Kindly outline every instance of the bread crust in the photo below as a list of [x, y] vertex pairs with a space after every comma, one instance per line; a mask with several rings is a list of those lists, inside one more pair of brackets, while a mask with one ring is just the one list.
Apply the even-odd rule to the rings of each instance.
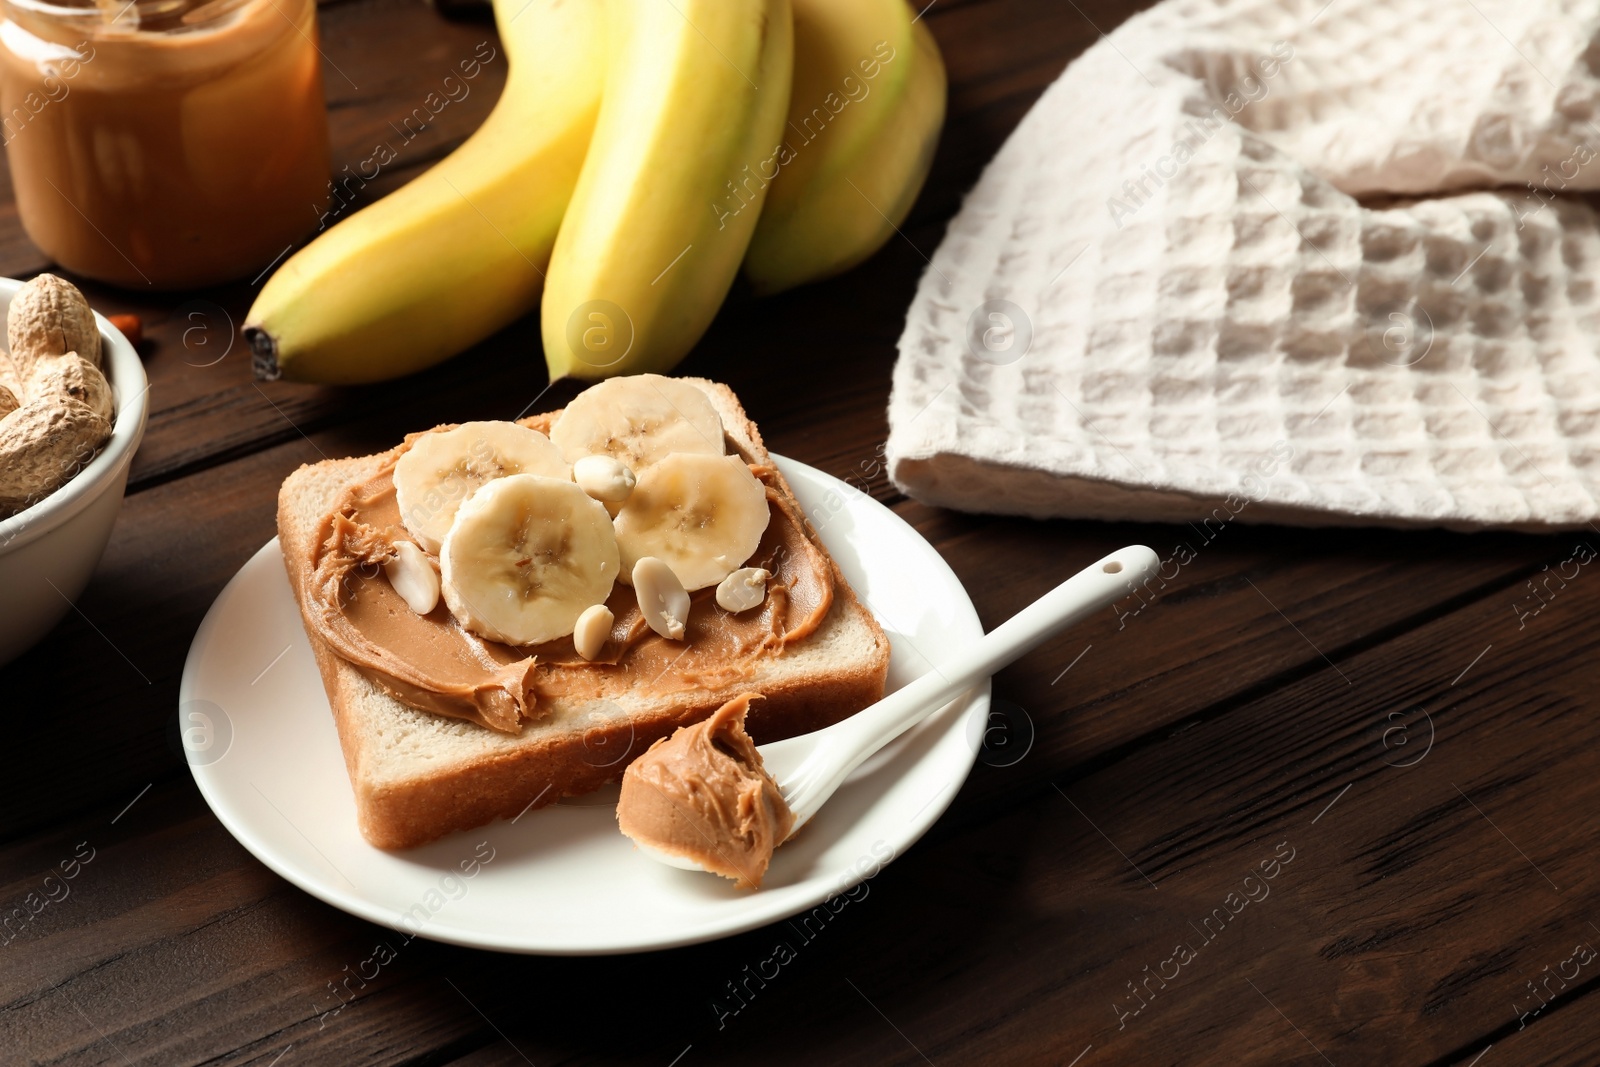
[[[384, 734], [397, 718], [440, 731], [442, 718], [406, 708], [338, 655], [307, 624], [307, 631], [333, 712], [355, 798], [360, 831], [371, 844], [388, 850], [414, 847], [451, 832], [478, 826], [595, 789], [620, 777], [629, 760], [678, 727], [702, 720], [733, 695], [754, 689], [765, 698], [750, 711], [747, 729], [760, 743], [821, 729], [881, 699], [889, 661], [889, 642], [811, 529], [805, 531], [832, 567], [835, 581], [834, 600], [817, 633], [792, 646], [793, 658], [809, 656], [808, 648], [842, 634], [862, 640], [863, 653], [841, 662], [820, 662], [796, 673], [772, 673], [771, 665], [791, 656], [791, 651], [758, 661], [749, 676], [712, 691], [652, 695], [620, 691], [613, 696], [632, 705], [618, 717], [618, 705], [607, 700], [608, 714], [591, 713], [580, 723], [583, 708], [562, 709], [567, 721], [556, 728], [531, 723], [515, 738], [474, 724], [449, 721], [449, 731], [481, 731], [466, 738], [467, 755], [455, 751], [412, 774]], [[278, 529], [291, 587], [305, 619], [314, 530], [339, 490], [377, 470], [389, 453], [304, 465], [285, 480], [279, 494]], [[682, 379], [706, 391], [721, 414], [729, 436], [749, 461], [771, 465], [758, 431], [727, 386], [701, 379]], [[544, 431], [558, 411], [522, 420], [524, 424]], [[792, 490], [779, 473], [778, 490], [793, 500]]]

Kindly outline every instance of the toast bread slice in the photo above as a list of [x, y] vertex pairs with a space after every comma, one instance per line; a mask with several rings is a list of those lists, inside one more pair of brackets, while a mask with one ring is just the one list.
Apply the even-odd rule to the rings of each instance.
[[[333, 712], [355, 797], [359, 828], [370, 844], [387, 849], [411, 848], [451, 832], [483, 825], [618, 780], [629, 761], [679, 726], [700, 721], [731, 697], [752, 690], [765, 696], [749, 713], [748, 730], [760, 743], [821, 729], [882, 698], [890, 643], [823, 548], [835, 582], [834, 600], [819, 628], [808, 637], [754, 662], [748, 675], [716, 690], [660, 693], [622, 683], [602, 700], [541, 700], [549, 713], [512, 735], [407, 706], [333, 652], [311, 627], [307, 629]], [[374, 475], [390, 456], [382, 454], [306, 464], [288, 477], [280, 489], [277, 524], [288, 576], [304, 617], [311, 572], [309, 564], [319, 523], [347, 487]], [[758, 431], [727, 386], [701, 379], [682, 379], [706, 391], [722, 419], [729, 445], [749, 462], [771, 465]], [[558, 411], [521, 420], [524, 425], [546, 432]], [[793, 492], [779, 473], [777, 487], [792, 500]]]

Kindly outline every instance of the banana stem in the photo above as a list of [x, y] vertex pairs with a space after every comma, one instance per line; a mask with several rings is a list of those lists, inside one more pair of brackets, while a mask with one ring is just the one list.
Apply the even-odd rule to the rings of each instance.
[[278, 380], [282, 373], [277, 354], [278, 348], [276, 339], [262, 327], [254, 326], [246, 326], [243, 331], [243, 337], [250, 351], [253, 374], [257, 380], [266, 381]]

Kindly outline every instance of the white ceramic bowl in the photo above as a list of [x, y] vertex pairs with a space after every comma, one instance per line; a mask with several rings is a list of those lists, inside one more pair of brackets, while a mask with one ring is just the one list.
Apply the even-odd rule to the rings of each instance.
[[[144, 432], [148, 410], [148, 384], [140, 358], [126, 338], [97, 312], [105, 370], [114, 390], [117, 413], [110, 440], [100, 453], [66, 485], [30, 508], [0, 522], [0, 666], [15, 658], [45, 635], [68, 611], [86, 586], [108, 542], [123, 497], [130, 463]], [[0, 278], [0, 322], [22, 281]]]

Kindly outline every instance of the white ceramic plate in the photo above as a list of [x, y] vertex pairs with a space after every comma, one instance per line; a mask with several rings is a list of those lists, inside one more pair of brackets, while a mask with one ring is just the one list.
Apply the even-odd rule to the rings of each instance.
[[[251, 558], [216, 599], [191, 645], [180, 690], [180, 729], [198, 788], [223, 825], [268, 867], [314, 896], [357, 916], [419, 936], [484, 949], [547, 954], [603, 954], [667, 948], [724, 937], [798, 914], [870, 877], [919, 838], [947, 807], [973, 764], [988, 713], [989, 685], [942, 709], [863, 765], [793, 842], [778, 850], [760, 891], [739, 891], [727, 879], [669, 868], [642, 856], [616, 828], [614, 787], [397, 854], [370, 847], [357, 831], [353, 798], [328, 703], [274, 539]], [[930, 663], [982, 636], [982, 627], [962, 586], [938, 553], [905, 522], [868, 496], [807, 465], [774, 457], [849, 581], [891, 637], [890, 689], [926, 672]]]

